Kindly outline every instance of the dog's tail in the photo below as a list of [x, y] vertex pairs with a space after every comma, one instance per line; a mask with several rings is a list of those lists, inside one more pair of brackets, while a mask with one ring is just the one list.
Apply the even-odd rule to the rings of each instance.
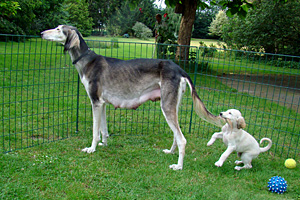
[[190, 88], [191, 93], [194, 105], [194, 107], [195, 111], [199, 117], [206, 121], [219, 127], [221, 127], [226, 123], [224, 119], [222, 117], [213, 115], [212, 113], [207, 110], [204, 104], [198, 95], [192, 82], [189, 76], [186, 77], [186, 79]]
[[263, 138], [260, 140], [260, 144], [262, 144], [263, 141], [268, 141], [268, 145], [265, 147], [264, 148], [260, 148], [261, 153], [262, 152], [265, 152], [269, 150], [271, 148], [272, 144], [272, 143], [271, 139], [267, 138]]

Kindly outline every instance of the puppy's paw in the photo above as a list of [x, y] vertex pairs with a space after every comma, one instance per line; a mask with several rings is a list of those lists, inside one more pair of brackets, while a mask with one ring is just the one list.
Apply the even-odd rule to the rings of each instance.
[[215, 142], [210, 140], [207, 144], [207, 146], [210, 146]]
[[177, 164], [172, 164], [174, 165], [171, 165], [168, 167], [174, 170], [182, 170], [183, 167], [182, 166]]
[[170, 151], [172, 150], [164, 149], [163, 152], [167, 154], [173, 154], [175, 152]]
[[235, 163], [237, 165], [242, 164], [244, 162], [236, 160]]
[[236, 166], [234, 169], [240, 171], [243, 167]]
[[222, 167], [223, 163], [224, 162], [218, 161], [216, 163], [215, 161], [215, 166], [220, 167]]
[[86, 148], [82, 149], [82, 152], [92, 153], [95, 152], [95, 148], [89, 147], [91, 148]]

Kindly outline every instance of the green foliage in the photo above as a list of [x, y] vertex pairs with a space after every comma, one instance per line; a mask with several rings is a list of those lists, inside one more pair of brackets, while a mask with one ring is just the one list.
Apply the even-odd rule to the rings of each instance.
[[151, 28], [150, 30], [147, 26], [140, 22], [136, 22], [134, 26], [131, 28], [134, 30], [135, 34], [136, 37], [139, 38], [143, 39], [147, 39], [152, 36], [152, 33]]
[[[166, 8], [163, 13], [162, 16], [163, 19], [167, 25], [166, 36], [169, 39], [167, 40], [176, 41], [177, 39], [180, 26], [181, 16], [182, 15], [179, 15], [174, 12], [174, 8]], [[172, 43], [174, 43], [173, 41]]]
[[209, 35], [209, 27], [212, 21], [219, 9], [220, 8], [216, 6], [212, 6], [210, 9], [206, 9], [197, 11], [196, 13], [193, 31], [192, 33], [192, 37], [195, 38], [203, 38], [201, 39], [208, 38], [213, 38], [214, 36]]
[[110, 19], [115, 16], [116, 9], [117, 10], [121, 8], [124, 1], [116, 0], [104, 1], [94, 0], [90, 0], [89, 3], [89, 11], [91, 18], [92, 16], [94, 28], [98, 28], [102, 35], [104, 34], [105, 29], [107, 26]]
[[216, 46], [214, 44], [210, 44], [209, 48], [204, 42], [199, 42], [200, 46], [200, 50], [199, 51], [201, 56], [204, 57], [213, 57], [215, 52], [216, 53], [217, 53]]
[[22, 0], [16, 0], [19, 6], [14, 15], [7, 15], [4, 13], [0, 13], [0, 31], [1, 33], [34, 35], [39, 33], [43, 30], [55, 27], [59, 24], [65, 24], [66, 22], [65, 12], [62, 7], [63, 0], [49, 0], [41, 2], [42, 1]]
[[237, 0], [233, 1], [223, 0], [213, 0], [211, 3], [215, 5], [219, 5], [224, 10], [228, 9], [227, 10], [226, 12], [227, 16], [232, 17], [236, 14], [240, 17], [245, 18], [247, 14], [249, 8], [252, 8], [253, 6], [251, 2], [247, 0]]
[[211, 35], [220, 37], [222, 35], [223, 31], [223, 26], [226, 24], [228, 24], [228, 18], [225, 12], [226, 11], [220, 10], [217, 14], [215, 18], [210, 25], [209, 28], [210, 33], [209, 34]]
[[131, 8], [131, 7], [128, 1], [122, 1], [122, 5], [118, 8], [117, 6], [112, 14], [105, 23], [107, 26], [106, 28], [110, 35], [117, 36], [122, 35], [126, 33], [131, 35], [135, 34], [132, 28], [135, 24], [137, 21], [142, 23], [144, 24], [151, 29], [153, 29], [155, 21], [155, 10], [153, 6], [153, 1], [143, 0], [134, 8]]
[[105, 23], [106, 24], [107, 24], [106, 30], [107, 29], [109, 35], [116, 36], [122, 35], [126, 33], [128, 33], [133, 34], [132, 30], [132, 26], [135, 24], [137, 17], [138, 19], [139, 12], [137, 8], [133, 10], [130, 9], [128, 2], [124, 1], [126, 2], [123, 2], [121, 7], [119, 8], [115, 8], [115, 10], [114, 12]]
[[228, 48], [263, 52], [281, 54], [296, 55], [300, 55], [300, 50], [299, 46], [300, 40], [299, 34], [300, 28], [300, 1], [292, 1], [285, 4], [274, 3], [273, 1], [263, 0], [255, 4], [256, 9], [250, 9], [244, 21], [236, 16], [230, 19], [229, 23], [224, 26], [223, 35], [222, 35], [224, 42], [230, 47]]
[[69, 20], [71, 24], [78, 28], [78, 29], [81, 33], [83, 36], [87, 36], [91, 35], [92, 29], [93, 31], [92, 25], [93, 27], [93, 20], [89, 15], [88, 7], [88, 3], [84, 0], [67, 0], [66, 5], [66, 10], [69, 14], [68, 20]]
[[1, 12], [0, 16], [9, 16], [14, 15], [12, 16], [16, 15], [17, 12], [20, 8], [20, 6], [18, 2], [16, 1], [8, 0], [4, 0], [6, 1], [1, 0], [0, 3], [0, 14]]

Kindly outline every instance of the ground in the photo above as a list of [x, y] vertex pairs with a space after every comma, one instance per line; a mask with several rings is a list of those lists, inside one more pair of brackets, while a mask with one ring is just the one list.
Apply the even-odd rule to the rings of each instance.
[[297, 76], [272, 75], [266, 75], [268, 76], [259, 75], [223, 74], [222, 76], [219, 76], [219, 80], [224, 84], [241, 92], [249, 93], [251, 95], [269, 99], [279, 103], [279, 104], [287, 107], [291, 107], [299, 112], [300, 112], [298, 108], [300, 99], [300, 86], [297, 82]]

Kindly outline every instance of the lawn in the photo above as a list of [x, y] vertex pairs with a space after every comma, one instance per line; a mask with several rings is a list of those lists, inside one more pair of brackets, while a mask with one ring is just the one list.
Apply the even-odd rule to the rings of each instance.
[[[106, 41], [110, 41], [113, 39], [118, 39], [119, 42], [127, 42], [144, 43], [155, 43], [155, 38], [150, 38], [147, 40], [143, 40], [138, 38], [132, 37], [128, 38], [118, 37], [113, 37], [107, 36], [103, 37], [97, 36], [90, 36], [85, 38], [85, 39], [90, 40], [92, 40]], [[212, 39], [203, 39], [193, 38], [192, 37], [190, 46], [200, 47], [198, 46], [200, 46], [199, 42], [203, 42], [208, 46], [210, 46], [212, 44], [216, 46], [218, 46], [218, 40]]]
[[[77, 73], [70, 61], [68, 54], [63, 54], [63, 46], [44, 41], [39, 38], [33, 38], [24, 42], [0, 42], [0, 66], [4, 66], [0, 71], [0, 107], [1, 147], [3, 152], [12, 151], [1, 155], [0, 178], [1, 191], [0, 198], [7, 199], [211, 199], [295, 199], [300, 198], [299, 185], [299, 166], [295, 169], [286, 169], [283, 164], [288, 154], [294, 156], [299, 164], [299, 114], [294, 110], [273, 100], [250, 95], [246, 92], [238, 92], [220, 81], [219, 75], [225, 73], [236, 73], [244, 75], [255, 74], [283, 74], [287, 76], [298, 75], [298, 70], [286, 68], [282, 69], [263, 61], [239, 58], [231, 54], [217, 51], [211, 56], [204, 55], [201, 59], [208, 63], [211, 69], [197, 74], [194, 71], [195, 65], [188, 64], [182, 65], [194, 81], [199, 95], [209, 110], [215, 114], [233, 107], [241, 110], [247, 122], [246, 130], [257, 138], [268, 137], [274, 141], [270, 151], [263, 153], [253, 161], [253, 169], [238, 172], [234, 170], [234, 162], [237, 158], [236, 154], [232, 154], [221, 169], [213, 165], [226, 148], [219, 140], [211, 147], [206, 147], [206, 143], [212, 134], [219, 129], [199, 119], [192, 110], [192, 103], [188, 90], [184, 96], [179, 114], [180, 126], [188, 141], [183, 171], [172, 171], [167, 166], [177, 162], [178, 154], [166, 155], [161, 151], [171, 146], [173, 137], [161, 113], [159, 102], [147, 102], [135, 111], [120, 109], [116, 110], [110, 105], [107, 109], [107, 114], [110, 137], [108, 147], [99, 147], [94, 154], [85, 154], [79, 150], [90, 145], [92, 139], [90, 102], [82, 85], [78, 85]], [[108, 42], [90, 42], [94, 51], [103, 55], [117, 57], [123, 59], [152, 57], [154, 45], [144, 41], [141, 45], [138, 41], [119, 38], [119, 48], [109, 48], [111, 39], [107, 38]], [[288, 183], [288, 191], [282, 195], [270, 193], [267, 188], [268, 179], [277, 175], [284, 177]], [[107, 48], [99, 48], [101, 43]], [[80, 96], [76, 95], [78, 86]]]
[[[177, 162], [178, 153], [171, 155], [163, 154], [162, 149], [171, 147], [172, 141], [172, 135], [161, 132], [142, 136], [114, 136], [109, 138], [109, 147], [99, 147], [95, 153], [91, 154], [84, 153], [79, 150], [90, 144], [91, 140], [91, 133], [89, 129], [88, 134], [81, 134], [70, 138], [70, 139], [42, 145], [37, 147], [0, 155], [1, 162], [0, 167], [1, 176], [0, 180], [1, 186], [0, 198], [5, 199], [226, 199], [230, 200], [235, 199], [296, 199], [300, 198], [299, 185], [299, 166], [295, 169], [288, 169], [284, 167], [284, 159], [272, 156], [268, 153], [264, 153], [254, 160], [252, 169], [239, 171], [234, 170], [234, 162], [237, 158], [236, 154], [232, 154], [221, 168], [214, 167], [214, 163], [226, 148], [219, 140], [211, 147], [206, 147], [207, 141], [193, 134], [185, 134], [188, 141], [183, 171], [174, 171], [168, 168], [169, 165]], [[284, 177], [288, 184], [287, 192], [281, 195], [269, 192], [267, 187], [269, 178], [278, 175]]]

